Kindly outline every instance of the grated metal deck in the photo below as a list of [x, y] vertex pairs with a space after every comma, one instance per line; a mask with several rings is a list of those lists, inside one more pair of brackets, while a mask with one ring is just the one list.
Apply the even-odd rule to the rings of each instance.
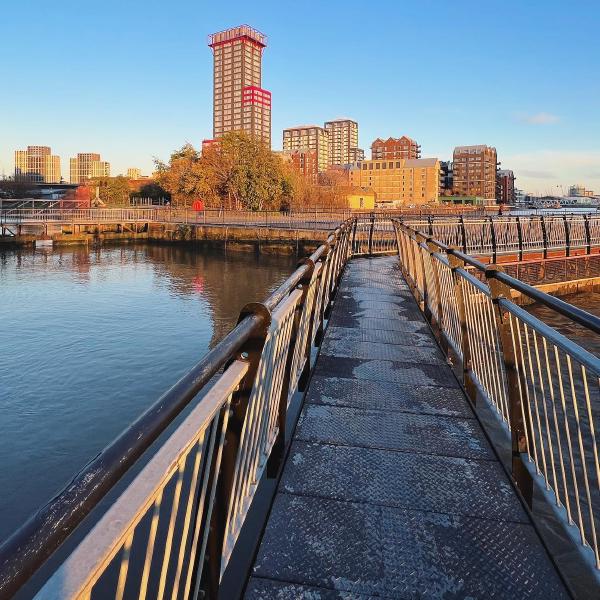
[[553, 598], [566, 598], [567, 594], [528, 517], [424, 321], [397, 268], [395, 258], [353, 259], [346, 269], [284, 471], [248, 586], [245, 598], [349, 600], [432, 598]]

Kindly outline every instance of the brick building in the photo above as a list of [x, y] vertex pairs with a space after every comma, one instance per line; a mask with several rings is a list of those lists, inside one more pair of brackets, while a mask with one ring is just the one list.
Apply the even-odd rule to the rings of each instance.
[[497, 199], [499, 203], [514, 205], [515, 203], [515, 177], [512, 170], [498, 170], [497, 175]]
[[398, 138], [390, 138], [383, 140], [379, 138], [374, 141], [371, 146], [371, 156], [372, 160], [394, 159], [419, 159], [421, 155], [421, 149], [419, 144], [414, 140], [406, 136]]
[[496, 148], [485, 145], [457, 146], [453, 154], [453, 193], [465, 196], [475, 196], [490, 199], [496, 199], [497, 159]]
[[318, 154], [316, 150], [311, 150], [304, 148], [291, 151], [289, 154], [290, 159], [294, 167], [308, 180], [316, 185], [319, 171], [318, 166]]
[[425, 159], [369, 160], [358, 163], [349, 169], [349, 184], [353, 187], [367, 188], [376, 192], [378, 203], [391, 204], [395, 206], [424, 204], [437, 202], [439, 198], [440, 174], [440, 164], [437, 158], [427, 158]]
[[315, 151], [318, 171], [319, 172], [325, 171], [329, 164], [329, 131], [324, 128], [317, 125], [302, 125], [300, 126], [284, 129], [283, 134], [283, 150], [287, 152], [291, 152], [300, 150], [305, 151]]

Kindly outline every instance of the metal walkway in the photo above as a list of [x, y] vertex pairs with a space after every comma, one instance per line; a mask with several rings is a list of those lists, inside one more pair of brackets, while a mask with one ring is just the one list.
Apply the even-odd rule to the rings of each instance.
[[280, 484], [246, 592], [246, 599], [271, 598], [365, 599], [370, 598], [562, 598], [568, 596], [517, 495], [499, 463], [396, 266], [397, 258], [356, 259], [348, 263]]

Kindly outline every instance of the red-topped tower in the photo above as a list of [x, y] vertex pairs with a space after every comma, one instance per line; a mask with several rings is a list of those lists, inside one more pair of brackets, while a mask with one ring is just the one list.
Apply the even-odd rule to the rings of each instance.
[[244, 131], [265, 141], [270, 147], [271, 141], [271, 93], [261, 88], [262, 62], [262, 53], [267, 43], [266, 36], [247, 25], [242, 25], [237, 27], [213, 34], [208, 36], [208, 45], [212, 48], [214, 57], [213, 76], [213, 138], [216, 140], [228, 131]]

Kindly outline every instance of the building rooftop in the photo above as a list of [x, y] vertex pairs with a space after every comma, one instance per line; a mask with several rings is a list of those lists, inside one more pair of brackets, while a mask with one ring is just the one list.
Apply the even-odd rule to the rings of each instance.
[[474, 150], [483, 151], [487, 149], [496, 151], [495, 150], [495, 148], [487, 145], [467, 145], [463, 146], [459, 146], [455, 147], [454, 151], [455, 153], [460, 152], [464, 152], [470, 150]]
[[351, 122], [355, 124], [358, 124], [356, 120], [349, 118], [345, 117], [341, 117], [336, 119], [326, 121], [325, 124], [340, 122]]
[[411, 143], [415, 143], [416, 144], [415, 140], [407, 136], [404, 135], [399, 138], [396, 138], [390, 137], [385, 140], [378, 138], [373, 141], [372, 146], [378, 143], [398, 142], [402, 140], [405, 140]]
[[284, 132], [285, 131], [300, 129], [311, 129], [313, 128], [324, 129], [322, 126], [314, 124], [309, 124], [305, 125], [299, 125], [291, 127], [284, 128]]
[[409, 159], [405, 160], [404, 167], [417, 167], [436, 166], [434, 165], [440, 161], [436, 158], [423, 158], [419, 159]]
[[208, 45], [211, 47], [236, 40], [242, 38], [247, 38], [252, 40], [264, 48], [267, 44], [267, 36], [263, 34], [259, 31], [245, 24], [239, 26], [208, 35]]

